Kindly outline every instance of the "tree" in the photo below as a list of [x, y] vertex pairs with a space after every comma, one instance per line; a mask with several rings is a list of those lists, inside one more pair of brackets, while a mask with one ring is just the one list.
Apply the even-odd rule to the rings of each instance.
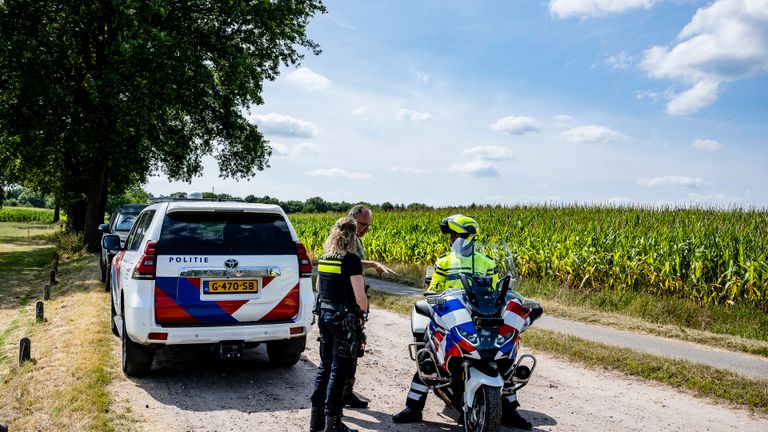
[[111, 194], [108, 198], [106, 212], [110, 214], [118, 207], [125, 204], [148, 204], [152, 198], [152, 195], [138, 186], [133, 186], [126, 189], [123, 193], [115, 195]]
[[72, 229], [83, 232], [87, 247], [94, 251], [99, 242], [98, 226], [102, 221], [109, 194], [120, 194], [128, 187], [143, 184], [151, 172], [163, 172], [169, 179], [188, 181], [202, 172], [202, 157], [211, 154], [217, 159], [222, 177], [247, 178], [267, 167], [271, 150], [257, 126], [248, 122], [244, 113], [249, 106], [262, 103], [262, 81], [276, 79], [281, 65], [297, 65], [301, 59], [300, 46], [319, 55], [319, 46], [305, 35], [310, 17], [326, 11], [320, 0], [252, 1], [171, 0], [114, 2], [106, 0], [75, 0], [47, 1], [7, 0], [0, 2], [0, 183], [18, 183], [55, 198], [57, 204], [66, 209]]

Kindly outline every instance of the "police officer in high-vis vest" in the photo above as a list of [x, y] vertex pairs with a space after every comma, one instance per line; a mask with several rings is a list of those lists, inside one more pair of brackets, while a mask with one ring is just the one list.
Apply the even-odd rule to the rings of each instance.
[[[462, 289], [463, 285], [459, 276], [461, 274], [492, 277], [494, 287], [498, 281], [497, 267], [494, 260], [479, 252], [475, 251], [475, 239], [479, 232], [479, 225], [474, 219], [460, 214], [456, 214], [443, 219], [440, 224], [441, 233], [449, 234], [452, 247], [452, 251], [439, 257], [436, 263], [428, 291], [440, 292], [455, 288]], [[407, 423], [421, 421], [422, 414], [429, 388], [420, 379], [417, 371], [413, 377], [407, 397], [405, 409], [392, 417], [395, 423]], [[533, 426], [517, 412], [518, 403], [515, 394], [509, 388], [503, 392], [504, 396], [502, 400], [502, 423], [522, 429], [529, 429]], [[458, 238], [464, 239], [459, 243], [455, 243]]]
[[316, 309], [320, 334], [320, 362], [311, 399], [312, 406], [310, 422], [310, 431], [315, 432], [356, 432], [342, 423], [343, 391], [345, 381], [351, 369], [361, 341], [356, 339], [367, 317], [368, 304], [364, 289], [361, 259], [355, 252], [356, 246], [356, 224], [353, 218], [345, 217], [338, 220], [332, 229], [326, 244], [326, 252], [319, 258], [317, 286], [318, 294]]

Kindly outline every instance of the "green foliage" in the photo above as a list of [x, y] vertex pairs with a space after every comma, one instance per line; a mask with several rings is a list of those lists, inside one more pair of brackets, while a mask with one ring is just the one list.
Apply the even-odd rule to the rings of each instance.
[[303, 56], [299, 48], [318, 54], [319, 46], [305, 35], [311, 17], [326, 10], [319, 0], [236, 2], [187, 1], [117, 2], [70, 0], [39, 2], [8, 0], [0, 2], [0, 151], [0, 184], [19, 183], [45, 194], [53, 194], [69, 215], [73, 228], [84, 234], [90, 248], [97, 248], [99, 236], [96, 226], [102, 221], [109, 193], [119, 194], [128, 187], [143, 184], [150, 172], [162, 172], [173, 180], [189, 180], [203, 171], [202, 160], [206, 154], [216, 157], [222, 177], [246, 178], [267, 167], [271, 150], [257, 126], [246, 119], [244, 108], [264, 103], [261, 94], [264, 80], [275, 80], [283, 66], [295, 66]]
[[49, 223], [53, 221], [53, 210], [49, 209], [26, 208], [14, 207], [5, 207], [0, 209], [0, 222], [30, 222]]
[[106, 212], [110, 214], [118, 207], [125, 204], [140, 204], [149, 203], [152, 197], [152, 195], [141, 188], [142, 187], [134, 186], [129, 188], [123, 193], [116, 195], [110, 195], [107, 202]]
[[[515, 256], [518, 271], [525, 277], [559, 282], [587, 292], [606, 289], [618, 294], [627, 291], [644, 292], [690, 299], [699, 304], [747, 303], [768, 311], [768, 212], [757, 210], [655, 209], [575, 207], [458, 208], [374, 213], [375, 226], [364, 239], [367, 256], [374, 260], [392, 263], [430, 265], [449, 248], [448, 240], [438, 229], [439, 221], [447, 215], [462, 212], [476, 218], [480, 226], [480, 239], [488, 242], [506, 240]], [[290, 215], [301, 241], [317, 257], [330, 228], [340, 213]]]

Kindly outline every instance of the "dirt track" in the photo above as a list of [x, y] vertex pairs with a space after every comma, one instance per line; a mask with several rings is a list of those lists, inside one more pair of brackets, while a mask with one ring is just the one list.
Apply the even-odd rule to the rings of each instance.
[[[150, 377], [132, 380], [119, 377], [111, 387], [120, 411], [130, 409], [130, 416], [138, 418], [140, 430], [187, 431], [308, 431], [309, 396], [318, 361], [316, 335], [314, 330], [309, 339], [306, 355], [293, 369], [275, 369], [268, 366], [264, 349], [250, 350], [243, 361], [231, 363], [214, 360], [207, 352], [172, 349], [158, 354]], [[522, 404], [521, 413], [533, 423], [536, 431], [768, 431], [768, 418], [710, 403], [662, 386], [625, 378], [619, 374], [571, 367], [567, 363], [535, 352], [540, 362], [531, 383], [518, 395]], [[408, 319], [384, 310], [373, 310], [368, 327], [369, 351], [359, 365], [357, 392], [372, 399], [369, 410], [345, 410], [348, 425], [367, 431], [458, 431], [455, 421], [456, 413], [448, 409], [434, 395], [430, 395], [425, 412], [425, 422], [413, 425], [396, 425], [391, 422], [391, 415], [403, 407], [414, 364], [409, 358], [405, 347], [410, 338]], [[119, 345], [116, 338], [115, 362], [119, 362]]]

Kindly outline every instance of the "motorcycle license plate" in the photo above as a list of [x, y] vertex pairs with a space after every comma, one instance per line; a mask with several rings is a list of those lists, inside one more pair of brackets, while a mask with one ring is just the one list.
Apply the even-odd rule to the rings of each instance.
[[247, 293], [257, 293], [259, 289], [259, 279], [248, 279], [246, 280], [205, 280], [203, 286], [203, 292], [206, 294], [224, 294]]

